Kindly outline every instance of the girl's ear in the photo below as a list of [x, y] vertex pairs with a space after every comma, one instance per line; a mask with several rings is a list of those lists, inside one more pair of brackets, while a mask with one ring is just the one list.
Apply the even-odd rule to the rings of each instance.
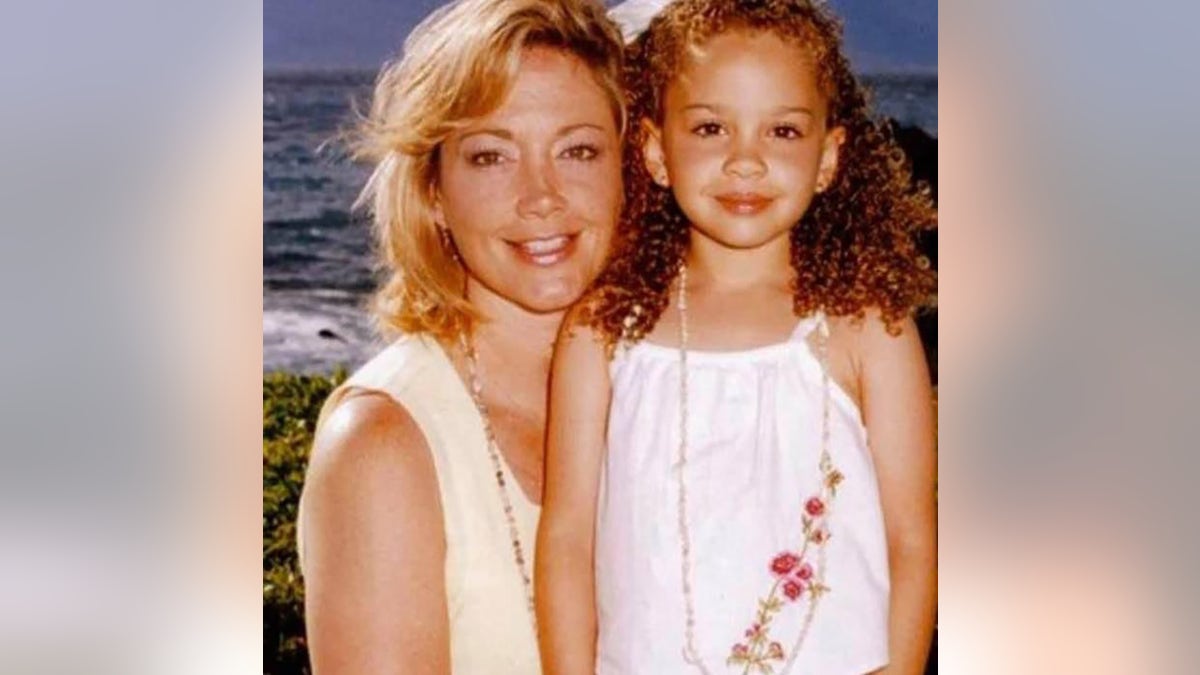
[[827, 189], [833, 182], [836, 177], [838, 165], [840, 150], [846, 139], [846, 132], [844, 127], [838, 126], [827, 131], [824, 138], [816, 185], [816, 192], [820, 193]]
[[655, 183], [664, 188], [669, 187], [670, 183], [669, 176], [666, 166], [662, 140], [662, 130], [649, 119], [642, 119], [641, 125], [645, 135], [645, 139], [642, 148], [645, 167]]

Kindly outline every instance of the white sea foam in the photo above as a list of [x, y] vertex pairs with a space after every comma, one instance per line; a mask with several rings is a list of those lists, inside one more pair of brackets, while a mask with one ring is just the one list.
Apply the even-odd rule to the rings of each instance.
[[366, 313], [358, 307], [332, 303], [306, 295], [288, 295], [272, 294], [265, 298], [263, 316], [263, 341], [264, 371], [285, 370], [291, 372], [328, 372], [339, 366], [352, 370], [362, 364], [383, 346], [374, 336]]

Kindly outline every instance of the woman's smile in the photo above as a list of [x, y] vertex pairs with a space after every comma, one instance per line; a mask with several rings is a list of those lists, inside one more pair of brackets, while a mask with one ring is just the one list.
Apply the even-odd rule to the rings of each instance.
[[573, 254], [576, 249], [575, 244], [579, 237], [579, 232], [575, 232], [518, 240], [504, 240], [517, 254], [520, 259], [534, 265], [549, 267], [565, 260]]

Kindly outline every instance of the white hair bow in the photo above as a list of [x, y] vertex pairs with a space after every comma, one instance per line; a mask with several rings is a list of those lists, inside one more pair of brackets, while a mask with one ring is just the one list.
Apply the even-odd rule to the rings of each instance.
[[640, 34], [646, 30], [650, 22], [663, 8], [673, 0], [626, 0], [608, 10], [608, 15], [620, 28], [624, 41], [629, 43], [635, 40]]

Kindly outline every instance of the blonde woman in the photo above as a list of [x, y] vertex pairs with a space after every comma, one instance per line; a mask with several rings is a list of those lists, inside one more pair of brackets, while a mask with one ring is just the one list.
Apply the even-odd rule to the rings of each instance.
[[531, 576], [542, 483], [547, 384], [553, 341], [564, 312], [599, 272], [622, 204], [620, 138], [625, 118], [619, 87], [621, 39], [597, 0], [460, 0], [431, 14], [408, 38], [402, 58], [382, 71], [360, 137], [360, 154], [377, 166], [362, 195], [372, 209], [380, 254], [390, 276], [376, 297], [376, 318], [398, 338], [329, 397], [321, 416], [300, 510], [301, 554], [306, 584], [306, 618], [310, 653], [316, 673], [539, 673]]

